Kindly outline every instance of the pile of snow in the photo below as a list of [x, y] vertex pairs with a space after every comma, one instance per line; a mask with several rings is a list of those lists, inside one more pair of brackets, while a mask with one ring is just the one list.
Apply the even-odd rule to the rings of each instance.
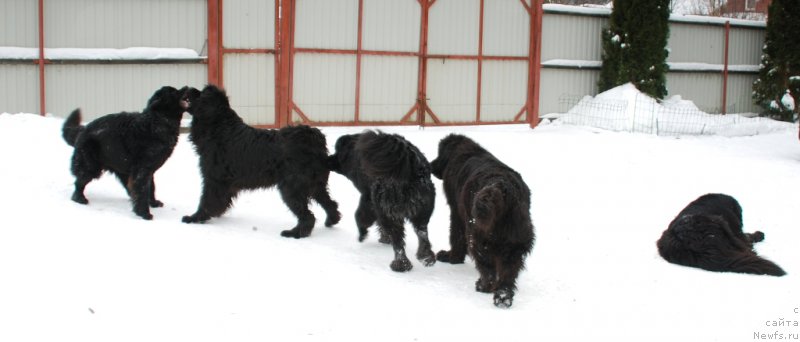
[[[146, 60], [169, 59], [196, 59], [201, 58], [195, 50], [183, 48], [163, 48], [141, 47], [132, 47], [121, 49], [99, 48], [44, 48], [44, 58], [54, 60]], [[39, 48], [7, 47], [0, 47], [0, 59], [21, 59], [26, 60], [39, 58]]]
[[684, 100], [678, 95], [669, 98], [660, 103], [637, 89], [629, 83], [599, 94], [595, 97], [587, 96], [566, 113], [549, 115], [544, 118], [556, 118], [559, 123], [589, 126], [614, 131], [645, 133], [661, 135], [703, 135], [748, 136], [789, 129], [793, 129], [795, 125], [766, 118], [753, 118], [735, 114], [724, 115], [704, 113], [690, 101]]

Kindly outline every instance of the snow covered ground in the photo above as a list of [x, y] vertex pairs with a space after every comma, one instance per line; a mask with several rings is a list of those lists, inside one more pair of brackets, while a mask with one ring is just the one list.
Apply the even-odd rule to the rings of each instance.
[[[521, 276], [513, 307], [507, 310], [494, 308], [491, 295], [473, 291], [477, 273], [470, 259], [463, 265], [436, 264], [428, 269], [412, 258], [414, 269], [404, 274], [390, 272], [391, 248], [378, 243], [374, 230], [365, 243], [358, 243], [353, 215], [359, 194], [343, 176], [331, 174], [330, 193], [339, 203], [345, 219], [332, 229], [322, 226], [323, 210], [313, 207], [319, 223], [309, 238], [297, 240], [281, 238], [278, 233], [296, 222], [273, 189], [242, 194], [228, 214], [203, 225], [184, 225], [179, 218], [195, 210], [201, 189], [196, 156], [184, 135], [171, 158], [156, 175], [157, 194], [166, 207], [153, 210], [154, 221], [143, 221], [132, 213], [124, 189], [109, 174], [87, 186], [88, 207], [69, 201], [73, 179], [69, 172], [70, 149], [59, 136], [62, 119], [23, 114], [0, 114], [0, 209], [0, 341], [456, 341], [607, 341], [748, 341], [779, 337], [800, 340], [800, 280], [800, 260], [797, 210], [800, 185], [800, 144], [794, 124], [751, 137], [667, 136], [618, 132], [554, 123], [531, 130], [525, 126], [418, 128], [414, 127], [382, 128], [405, 136], [433, 160], [439, 139], [454, 131], [472, 137], [522, 174], [532, 190], [532, 214], [538, 238]], [[695, 198], [710, 191], [734, 195], [744, 207], [745, 231], [762, 230], [767, 236], [756, 250], [789, 272], [784, 278], [708, 272], [665, 263], [658, 255], [654, 243], [677, 212]], [[448, 248], [448, 209], [437, 180], [437, 203], [430, 227], [430, 237], [435, 251]], [[363, 128], [323, 128], [331, 148], [338, 136]], [[416, 250], [416, 240], [409, 231], [408, 250]]]

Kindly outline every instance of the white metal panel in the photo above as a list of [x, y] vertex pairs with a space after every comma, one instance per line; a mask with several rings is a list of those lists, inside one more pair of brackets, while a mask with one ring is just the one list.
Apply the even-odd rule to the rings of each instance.
[[760, 113], [763, 109], [753, 103], [752, 94], [752, 85], [758, 78], [758, 74], [729, 74], [728, 82], [727, 107], [727, 113]]
[[302, 48], [347, 49], [353, 50], [357, 48], [358, 24], [358, 0], [297, 0], [295, 7], [295, 47]]
[[418, 76], [417, 74], [419, 59], [415, 57], [393, 57], [363, 56], [362, 61], [360, 107], [360, 121], [398, 121], [416, 104]]
[[275, 0], [225, 0], [223, 3], [223, 44], [225, 48], [272, 49], [275, 47]]
[[442, 122], [457, 122], [474, 121], [476, 117], [477, 101], [477, 61], [462, 60], [430, 59], [428, 62], [427, 93], [429, 99], [428, 105]]
[[721, 113], [722, 83], [722, 75], [713, 73], [699, 73], [669, 72], [667, 76], [668, 97], [675, 95], [681, 95], [682, 99], [693, 101], [697, 107], [706, 112], [711, 113]]
[[707, 25], [693, 25], [673, 22], [670, 26], [670, 37], [668, 43], [669, 54], [667, 62], [688, 62], [699, 63], [720, 64], [724, 64], [724, 27]]
[[170, 85], [177, 88], [187, 85], [200, 88], [206, 83], [207, 73], [206, 64], [188, 64], [104, 65], [82, 65], [56, 64], [47, 66], [46, 73], [47, 95], [47, 111], [58, 116], [65, 116], [78, 107], [82, 108], [85, 122], [103, 115], [124, 111], [141, 111], [154, 92], [163, 86]]
[[543, 18], [542, 37], [542, 61], [554, 59], [586, 60], [601, 61], [602, 47], [601, 35], [603, 28], [607, 26], [608, 18], [584, 16], [575, 16], [546, 13]]
[[0, 113], [4, 112], [11, 113], [39, 113], [39, 87], [38, 66], [31, 64], [0, 64], [0, 75], [3, 80], [0, 84]]
[[421, 6], [417, 0], [363, 0], [363, 6], [362, 41], [363, 49], [378, 51], [392, 51], [415, 52], [419, 50]]
[[600, 74], [599, 70], [595, 70], [585, 69], [581, 70], [571, 69], [556, 69], [544, 68], [541, 70], [540, 85], [539, 108], [539, 114], [544, 115], [550, 113], [559, 113], [566, 112], [582, 98], [587, 95], [596, 95], [597, 91], [597, 83]]
[[429, 15], [428, 54], [441, 55], [478, 55], [480, 4], [479, 0], [437, 0], [430, 9]]
[[[294, 62], [293, 89], [293, 101], [309, 119], [315, 121], [353, 121], [355, 112], [355, 91], [356, 57], [349, 55], [311, 54], [296, 54]], [[299, 120], [299, 116], [294, 115], [293, 121]]]
[[37, 1], [25, 0], [2, 0], [0, 3], [0, 46], [27, 47], [38, 47], [38, 5]]
[[484, 23], [483, 54], [491, 56], [528, 56], [530, 38], [530, 16], [522, 3], [518, 0], [487, 0], [484, 4]]
[[275, 123], [275, 56], [270, 54], [225, 54], [224, 59], [224, 84], [232, 107], [245, 122], [251, 125], [271, 125]]
[[50, 48], [107, 48], [152, 47], [188, 48], [199, 52], [204, 48], [207, 34], [207, 2], [202, 0], [69, 0], [44, 0], [46, 46]]
[[730, 32], [729, 43], [729, 65], [759, 65], [761, 62], [760, 58], [762, 54], [762, 49], [765, 42], [766, 31], [763, 29], [757, 29], [739, 28], [733, 27]]
[[481, 121], [487, 122], [500, 121], [512, 121], [526, 103], [527, 96], [527, 75], [528, 67], [527, 62], [521, 61], [485, 61], [482, 66], [481, 99]]

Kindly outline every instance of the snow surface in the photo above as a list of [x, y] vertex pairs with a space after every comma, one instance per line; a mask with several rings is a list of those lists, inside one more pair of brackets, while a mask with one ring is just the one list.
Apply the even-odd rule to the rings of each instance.
[[649, 133], [660, 135], [703, 135], [748, 136], [790, 129], [795, 125], [766, 118], [744, 116], [735, 114], [722, 115], [705, 113], [690, 101], [684, 100], [678, 95], [668, 98], [661, 103], [637, 90], [634, 85], [628, 83], [609, 90], [594, 97], [586, 96], [566, 113], [552, 113], [542, 117], [558, 124], [568, 124], [588, 126], [614, 131]]
[[[800, 334], [800, 328], [776, 323], [800, 321], [797, 197], [794, 191], [800, 188], [800, 144], [795, 126], [752, 137], [686, 136], [680, 138], [615, 132], [568, 125], [542, 125], [532, 130], [525, 125], [439, 128], [387, 127], [381, 129], [404, 135], [431, 159], [435, 158], [439, 139], [454, 131], [470, 136], [522, 174], [532, 191], [532, 213], [538, 240], [518, 281], [519, 289], [510, 310], [494, 308], [491, 295], [473, 291], [477, 273], [471, 260], [460, 266], [440, 263], [425, 268], [412, 257], [418, 243], [407, 226], [407, 247], [415, 269], [403, 274], [390, 271], [391, 247], [378, 243], [374, 227], [365, 243], [358, 243], [353, 215], [359, 195], [347, 179], [332, 173], [329, 187], [345, 218], [331, 230], [322, 226], [324, 211], [313, 205], [319, 223], [309, 238], [298, 240], [282, 238], [278, 233], [296, 223], [274, 189], [243, 193], [225, 216], [201, 225], [182, 224], [180, 218], [195, 211], [201, 184], [195, 152], [183, 134], [169, 161], [156, 173], [157, 195], [166, 207], [153, 209], [154, 221], [144, 221], [133, 214], [123, 188], [109, 174], [87, 186], [88, 206], [70, 202], [73, 178], [68, 170], [72, 150], [59, 137], [63, 119], [24, 114], [0, 114], [0, 206], [3, 210], [0, 237], [0, 341], [648, 341], [753, 341], [755, 334]], [[782, 278], [710, 272], [668, 264], [659, 257], [654, 244], [671, 219], [689, 202], [710, 191], [733, 194], [743, 206], [745, 231], [761, 230], [767, 235], [756, 251], [783, 267], [789, 274]], [[448, 207], [437, 179], [437, 201], [429, 236], [435, 251], [448, 248]], [[364, 128], [323, 128], [330, 149], [338, 137]]]
[[[142, 60], [165, 59], [196, 59], [201, 58], [195, 50], [182, 48], [163, 48], [141, 47], [132, 47], [121, 49], [99, 48], [45, 48], [44, 54], [46, 59], [61, 60], [61, 59], [74, 60]], [[0, 46], [0, 59], [39, 59], [39, 48], [5, 47]]]

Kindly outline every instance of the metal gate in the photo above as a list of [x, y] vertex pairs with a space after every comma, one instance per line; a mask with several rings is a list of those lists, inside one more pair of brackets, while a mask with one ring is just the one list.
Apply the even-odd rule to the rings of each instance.
[[534, 123], [538, 121], [537, 104], [541, 13], [541, 0], [209, 0], [209, 82], [225, 86], [234, 107], [251, 125], [278, 127], [293, 123], [304, 123], [317, 126], [336, 125], [464, 125], [518, 123]]

